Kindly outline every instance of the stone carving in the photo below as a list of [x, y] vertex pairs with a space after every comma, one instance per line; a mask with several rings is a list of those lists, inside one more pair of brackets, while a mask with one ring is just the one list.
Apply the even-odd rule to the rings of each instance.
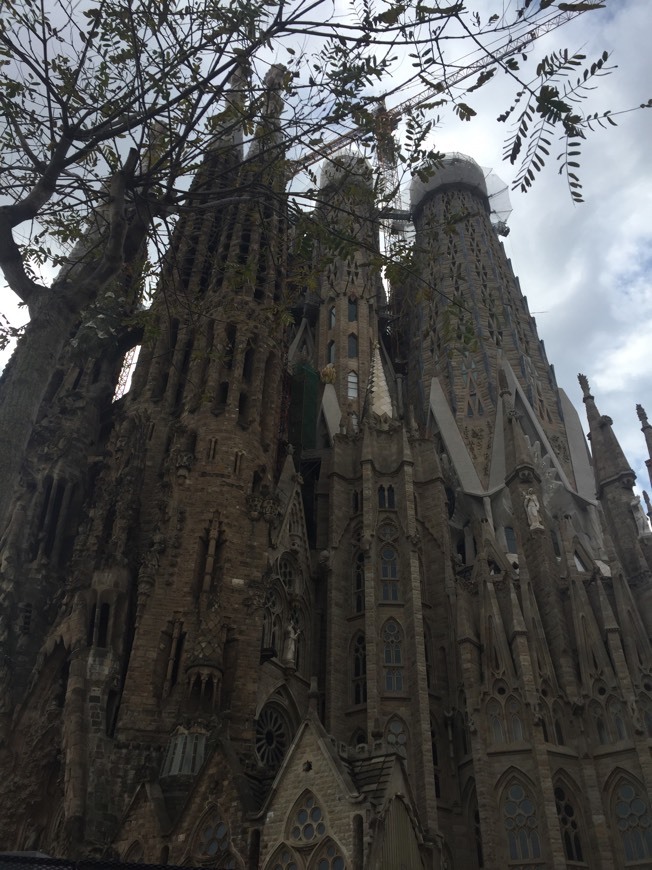
[[296, 667], [296, 655], [298, 639], [301, 633], [300, 629], [291, 622], [285, 627], [284, 638], [284, 648], [283, 663], [289, 667]]
[[334, 365], [330, 363], [323, 367], [320, 373], [320, 377], [323, 384], [333, 384], [336, 379], [336, 371]]
[[646, 516], [641, 503], [640, 497], [636, 496], [630, 503], [630, 505], [637, 527], [639, 537], [648, 536], [652, 535], [652, 530], [651, 530]]
[[531, 530], [540, 530], [544, 528], [541, 522], [539, 501], [533, 489], [530, 487], [524, 495], [524, 503], [528, 524]]

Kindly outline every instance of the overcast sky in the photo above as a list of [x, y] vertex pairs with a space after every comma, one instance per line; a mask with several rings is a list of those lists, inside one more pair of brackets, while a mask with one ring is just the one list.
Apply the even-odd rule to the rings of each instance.
[[[638, 476], [640, 487], [650, 489], [645, 462], [646, 450], [634, 407], [639, 401], [652, 417], [652, 164], [652, 108], [618, 116], [619, 126], [591, 135], [584, 147], [580, 173], [586, 202], [574, 206], [563, 180], [550, 165], [527, 195], [512, 193], [511, 233], [504, 244], [536, 320], [560, 386], [567, 391], [585, 421], [577, 376], [578, 371], [588, 375], [600, 411], [614, 418], [614, 428]], [[652, 13], [648, 0], [607, 0], [607, 10], [585, 14], [539, 40], [537, 54], [563, 47], [582, 50], [592, 60], [606, 48], [619, 68], [603, 80], [591, 103], [592, 110], [631, 108], [652, 98]], [[445, 115], [433, 141], [441, 151], [463, 151], [510, 182], [515, 170], [502, 161], [503, 137], [509, 130], [495, 119], [509, 104], [514, 90], [507, 77], [501, 75], [496, 84], [468, 96], [468, 101], [479, 113], [470, 123]], [[15, 319], [14, 306], [6, 305], [2, 308]], [[562, 147], [551, 149], [551, 163]], [[486, 2], [493, 9], [501, 2]]]
[[[588, 376], [599, 410], [614, 419], [614, 429], [637, 474], [639, 487], [651, 491], [645, 461], [647, 453], [634, 405], [640, 402], [652, 417], [652, 108], [618, 116], [619, 126], [595, 133], [585, 144], [580, 173], [584, 188], [585, 204], [573, 205], [562, 177], [550, 165], [528, 194], [512, 193], [511, 233], [504, 243], [537, 324], [558, 380], [586, 421], [577, 377], [580, 371]], [[583, 15], [539, 40], [547, 52], [563, 47], [584, 52], [591, 59], [608, 49], [619, 68], [601, 82], [590, 104], [595, 108], [616, 110], [636, 106], [652, 98], [652, 8], [647, 0], [607, 0], [607, 10]], [[438, 149], [466, 152], [484, 166], [491, 167], [508, 183], [515, 170], [502, 160], [501, 124], [495, 124], [496, 116], [510, 104], [510, 90], [499, 87], [470, 94], [467, 100], [479, 113], [470, 123], [448, 118], [436, 135]], [[553, 162], [562, 147], [550, 150]]]

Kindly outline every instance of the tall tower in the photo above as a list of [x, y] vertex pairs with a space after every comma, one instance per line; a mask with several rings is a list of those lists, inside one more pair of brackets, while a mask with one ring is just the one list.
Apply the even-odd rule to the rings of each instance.
[[561, 390], [494, 228], [483, 173], [470, 158], [453, 154], [411, 192], [416, 238], [410, 269], [387, 298], [380, 272], [377, 214], [369, 166], [345, 154], [323, 173], [319, 207], [291, 228], [286, 210], [279, 88], [285, 72], [271, 68], [256, 132], [246, 151], [237, 133], [219, 132], [192, 186], [189, 209], [176, 228], [151, 309], [131, 390], [112, 403], [123, 347], [63, 354], [29, 445], [12, 517], [0, 536], [2, 743], [0, 747], [0, 847], [70, 856], [108, 856], [132, 862], [273, 870], [350, 870], [652, 867], [652, 648], [652, 534], [632, 487], [634, 478], [607, 417], [599, 414], [586, 377], [582, 379], [593, 457], [588, 452], [578, 416]]

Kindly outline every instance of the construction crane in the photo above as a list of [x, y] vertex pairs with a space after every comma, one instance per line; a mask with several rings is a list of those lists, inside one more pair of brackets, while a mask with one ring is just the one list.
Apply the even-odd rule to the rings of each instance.
[[[523, 52], [536, 40], [586, 11], [577, 9], [556, 13], [530, 29], [522, 38], [514, 40], [512, 37], [489, 54], [485, 54], [475, 62], [462, 66], [436, 86], [424, 89], [415, 95], [388, 109], [385, 105], [386, 95], [371, 99], [379, 105], [376, 114], [377, 122], [375, 130], [379, 168], [387, 180], [388, 190], [395, 191], [399, 190], [393, 133], [404, 114], [426, 103], [460, 82], [510, 57]], [[337, 152], [362, 134], [369, 131], [359, 125], [341, 135], [324, 143], [316, 150], [293, 162], [292, 167], [294, 175]]]

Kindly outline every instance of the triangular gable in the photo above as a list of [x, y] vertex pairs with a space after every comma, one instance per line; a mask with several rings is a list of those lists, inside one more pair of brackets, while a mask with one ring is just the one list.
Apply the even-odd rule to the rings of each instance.
[[[159, 844], [161, 834], [167, 834], [171, 827], [171, 822], [165, 806], [165, 801], [159, 783], [141, 782], [134, 793], [123, 816], [117, 833], [114, 839], [114, 846], [119, 854], [123, 854], [129, 846], [135, 839], [139, 839], [143, 844], [146, 857], [148, 857], [148, 840], [151, 839], [153, 847]], [[149, 832], [149, 837], [143, 834]]]
[[314, 342], [311, 329], [309, 325], [308, 320], [304, 317], [301, 322], [296, 335], [289, 348], [288, 353], [288, 363], [291, 367], [294, 362], [304, 358], [303, 349], [305, 345], [306, 351], [306, 358], [311, 362], [314, 358]]
[[414, 816], [408, 804], [402, 795], [397, 794], [390, 801], [385, 812], [377, 824], [376, 831], [367, 866], [372, 867], [376, 870], [395, 870], [400, 867], [408, 867], [413, 870], [425, 867], [421, 852], [422, 839]]
[[588, 694], [592, 694], [595, 680], [599, 678], [603, 680], [610, 686], [615, 685], [615, 676], [588, 597], [582, 581], [577, 579], [571, 574], [569, 581], [570, 595], [573, 619], [575, 629], [580, 672], [584, 690]]
[[301, 478], [296, 469], [292, 455], [288, 455], [285, 461], [277, 487], [277, 493], [280, 499], [282, 515], [281, 521], [271, 532], [271, 541], [274, 548], [281, 551], [290, 550], [300, 562], [300, 566], [307, 576], [310, 572], [310, 566], [309, 547], [305, 517], [301, 492]]
[[485, 673], [485, 682], [490, 692], [494, 679], [505, 679], [511, 687], [516, 684], [516, 675], [502, 615], [496, 596], [493, 582], [488, 580], [481, 584], [481, 643], [484, 649], [484, 654], [486, 662]]

